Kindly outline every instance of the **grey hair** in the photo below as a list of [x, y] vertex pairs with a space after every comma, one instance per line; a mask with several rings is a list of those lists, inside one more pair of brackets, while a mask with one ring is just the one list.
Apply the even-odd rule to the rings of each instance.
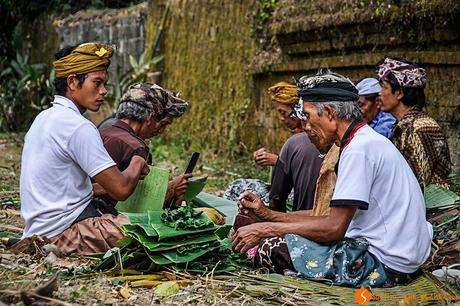
[[313, 103], [316, 105], [316, 109], [318, 116], [321, 116], [323, 113], [326, 105], [332, 107], [336, 112], [337, 118], [342, 120], [351, 121], [356, 119], [363, 120], [362, 112], [361, 111], [359, 105], [357, 101], [346, 101], [348, 102], [340, 101], [332, 101], [330, 102], [323, 102]]
[[141, 105], [131, 102], [124, 102], [119, 104], [116, 116], [119, 119], [129, 118], [136, 121], [140, 122], [144, 122], [147, 118], [149, 114], [151, 111], [145, 107], [141, 106]]

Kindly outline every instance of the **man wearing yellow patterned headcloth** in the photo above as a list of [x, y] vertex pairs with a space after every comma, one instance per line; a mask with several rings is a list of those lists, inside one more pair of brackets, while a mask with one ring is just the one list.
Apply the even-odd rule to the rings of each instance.
[[[104, 147], [96, 126], [81, 115], [87, 110], [98, 111], [107, 92], [105, 86], [108, 76], [107, 70], [113, 51], [111, 46], [94, 43], [85, 43], [58, 51], [55, 55], [54, 67], [56, 75], [54, 83], [56, 94], [50, 108], [41, 112], [35, 119], [26, 135], [22, 156], [20, 186], [21, 206], [21, 216], [25, 221], [24, 238], [34, 235], [44, 236], [57, 246], [63, 254], [77, 253], [84, 254], [102, 252], [117, 245], [117, 241], [123, 236], [119, 226], [129, 222], [125, 216], [113, 214], [105, 209], [105, 205], [93, 197], [93, 190], [104, 189], [113, 199], [124, 200], [133, 192], [139, 179], [148, 173], [148, 167], [145, 160], [137, 155], [133, 157], [127, 169], [120, 172]], [[97, 183], [92, 184], [91, 178]]]

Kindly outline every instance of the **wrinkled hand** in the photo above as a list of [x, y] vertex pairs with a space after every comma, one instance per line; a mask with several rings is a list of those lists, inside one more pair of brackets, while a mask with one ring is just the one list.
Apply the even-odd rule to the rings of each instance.
[[174, 191], [173, 192], [173, 196], [178, 198], [184, 194], [189, 184], [188, 179], [194, 175], [191, 174], [183, 174], [173, 178], [169, 183], [169, 188]]
[[261, 148], [253, 153], [253, 156], [255, 160], [258, 165], [264, 167], [269, 166], [273, 166], [275, 165], [278, 158], [278, 155], [269, 152], [264, 149], [266, 148]]
[[255, 223], [241, 227], [234, 233], [232, 243], [233, 249], [235, 252], [244, 253], [251, 248], [259, 244], [260, 239], [264, 237], [263, 233], [265, 227], [263, 223]]
[[250, 217], [253, 219], [260, 221], [268, 221], [269, 219], [270, 209], [266, 208], [262, 200], [252, 193], [247, 191], [239, 196], [238, 201], [238, 205], [239, 213]]

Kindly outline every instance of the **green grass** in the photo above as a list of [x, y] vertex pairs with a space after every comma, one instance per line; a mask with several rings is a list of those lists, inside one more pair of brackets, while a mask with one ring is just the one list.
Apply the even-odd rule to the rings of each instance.
[[[233, 160], [224, 159], [220, 159], [208, 154], [201, 156], [194, 173], [196, 175], [209, 176], [205, 190], [209, 191], [224, 190], [234, 180], [238, 178], [251, 178], [260, 179], [265, 181], [269, 181], [270, 175], [270, 168], [263, 168], [259, 166], [252, 160], [251, 156], [242, 156]], [[160, 136], [151, 139], [148, 143], [151, 151], [154, 164], [162, 164], [166, 163], [175, 167], [172, 175], [177, 175], [182, 172], [193, 150], [184, 139], [178, 139], [170, 140], [165, 137]]]

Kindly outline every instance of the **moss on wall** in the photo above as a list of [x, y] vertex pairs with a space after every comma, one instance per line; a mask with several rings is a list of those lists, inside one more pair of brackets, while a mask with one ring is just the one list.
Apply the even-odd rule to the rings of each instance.
[[[305, 74], [314, 74], [318, 68], [328, 67], [357, 81], [362, 77], [376, 76], [375, 66], [378, 61], [387, 56], [406, 58], [420, 63], [427, 71], [428, 81], [426, 93], [429, 104], [427, 110], [443, 127], [449, 143], [455, 173], [460, 173], [460, 86], [458, 82], [460, 78], [460, 3], [454, 0], [442, 1], [400, 1], [378, 0], [348, 1], [328, 0], [320, 1], [298, 0], [281, 0], [271, 25], [272, 35], [276, 37], [280, 48], [274, 51], [266, 50], [255, 57], [252, 68], [257, 80], [256, 87], [260, 93], [261, 100], [256, 111], [258, 121], [267, 114], [264, 111], [271, 102], [265, 92], [269, 85], [282, 79], [286, 80]], [[287, 137], [287, 133], [282, 131], [275, 124], [265, 130], [267, 136], [263, 144], [275, 143], [278, 148], [282, 141], [272, 142]], [[264, 120], [272, 121], [273, 115]]]
[[170, 10], [164, 38], [165, 62], [163, 85], [170, 90], [181, 92], [182, 97], [189, 102], [190, 108], [186, 115], [174, 123], [167, 133], [171, 137], [187, 138], [186, 144], [204, 153], [231, 156], [241, 152], [252, 139], [248, 131], [251, 127], [249, 124], [254, 106], [252, 96], [252, 77], [247, 67], [255, 52], [255, 41], [252, 35], [252, 29], [256, 0], [211, 0], [196, 2], [192, 0], [177, 0], [170, 2]]
[[23, 25], [24, 38], [23, 49], [29, 54], [31, 63], [43, 63], [47, 64], [47, 67], [51, 67], [52, 62], [54, 59], [54, 54], [59, 48], [59, 41], [58, 34], [55, 27], [53, 25], [54, 16], [44, 13], [35, 19], [29, 24]]

